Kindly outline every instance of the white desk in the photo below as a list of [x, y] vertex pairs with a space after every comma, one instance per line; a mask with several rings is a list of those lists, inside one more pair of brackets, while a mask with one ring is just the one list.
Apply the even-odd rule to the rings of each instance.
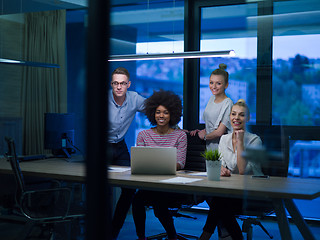
[[[162, 181], [174, 177], [176, 176], [170, 176], [136, 175], [131, 175], [130, 171], [124, 172], [109, 172], [108, 177], [110, 185], [136, 188], [149, 189], [160, 191], [169, 191], [217, 196], [223, 196], [239, 198], [246, 196], [250, 198], [266, 199], [272, 199], [274, 204], [280, 231], [282, 239], [293, 239], [290, 231], [285, 209], [287, 209], [298, 228], [305, 239], [315, 239], [292, 199], [302, 199], [311, 200], [320, 196], [320, 180], [309, 179], [274, 177], [270, 177], [270, 179], [253, 179], [249, 176], [237, 175], [233, 175], [230, 177], [221, 177], [221, 181], [208, 181], [206, 177], [202, 176], [191, 176], [181, 170], [176, 177], [183, 177], [201, 180], [189, 183], [183, 183], [164, 182]], [[26, 175], [53, 178], [68, 181], [85, 182], [85, 165], [82, 163], [71, 163], [61, 159], [48, 159], [36, 161], [20, 163], [22, 172]], [[0, 161], [0, 173], [11, 173], [10, 164], [2, 158]]]

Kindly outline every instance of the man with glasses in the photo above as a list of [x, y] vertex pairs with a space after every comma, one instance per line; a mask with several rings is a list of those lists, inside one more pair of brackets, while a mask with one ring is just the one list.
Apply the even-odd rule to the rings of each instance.
[[[108, 100], [109, 123], [108, 142], [112, 151], [112, 159], [111, 164], [113, 165], [130, 166], [130, 156], [124, 138], [134, 118], [137, 111], [141, 112], [143, 110], [145, 98], [133, 91], [127, 91], [131, 84], [129, 71], [123, 67], [119, 67], [113, 71], [111, 77], [111, 86], [112, 88], [109, 93]], [[113, 239], [116, 239], [124, 223], [128, 211], [132, 202], [135, 191], [134, 189], [121, 188], [121, 194], [117, 203], [112, 222], [112, 235]]]

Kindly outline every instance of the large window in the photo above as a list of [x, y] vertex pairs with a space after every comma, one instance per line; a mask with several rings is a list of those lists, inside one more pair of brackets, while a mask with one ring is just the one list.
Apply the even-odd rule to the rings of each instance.
[[[319, 109], [320, 97], [320, 51], [318, 46], [320, 41], [320, 2], [316, 0], [296, 0], [292, 1], [284, 1], [274, 2], [273, 27], [273, 62], [272, 85], [272, 124], [279, 125], [294, 126], [295, 130], [291, 131], [293, 138], [289, 138], [289, 166], [288, 173], [290, 177], [315, 178], [320, 178], [320, 160], [319, 156], [320, 150], [319, 141], [313, 140], [320, 137], [313, 133], [306, 133], [300, 136], [295, 136], [300, 126], [320, 126], [320, 113]], [[295, 202], [302, 211], [304, 217], [319, 218], [319, 199], [311, 201], [296, 200]]]
[[[190, 129], [203, 122], [202, 115], [211, 93], [208, 87], [210, 73], [222, 62], [227, 64], [230, 80], [227, 94], [234, 102], [241, 98], [245, 99], [250, 108], [251, 116], [250, 126], [259, 123], [300, 127], [301, 125], [320, 126], [319, 108], [320, 58], [319, 46], [320, 22], [319, 18], [320, 2], [315, 0], [273, 1], [273, 7], [264, 12], [264, 6], [268, 1], [247, 1], [244, 5], [242, 0], [236, 5], [227, 5], [237, 1], [210, 1], [214, 6], [208, 7], [208, 1], [194, 1], [203, 3], [200, 14], [200, 32], [199, 47], [190, 40], [197, 37], [198, 24], [184, 30], [184, 1], [138, 1], [133, 4], [129, 3], [125, 5], [113, 0], [111, 12], [111, 54], [136, 54], [182, 52], [187, 45], [188, 50], [212, 51], [234, 49], [237, 56], [225, 58], [209, 58], [200, 60], [199, 81], [195, 73], [196, 65], [183, 70], [184, 60], [170, 60], [119, 62], [110, 64], [110, 71], [119, 66], [127, 67], [130, 72], [132, 83], [131, 89], [147, 97], [160, 88], [172, 90], [182, 97], [184, 94], [186, 119], [191, 123]], [[75, 89], [84, 95], [85, 87], [85, 70], [79, 65], [84, 57], [84, 42], [86, 13], [81, 13], [70, 20], [68, 29], [68, 80], [69, 88], [68, 105], [69, 111], [77, 111], [80, 97], [74, 94]], [[290, 163], [288, 175], [298, 177], [319, 177], [319, 145], [317, 139], [295, 138], [289, 142]], [[137, 133], [143, 129], [149, 128], [150, 124], [143, 114], [138, 113], [127, 135], [126, 140], [129, 147], [135, 144]], [[189, 83], [190, 75], [200, 88]], [[270, 89], [264, 89], [260, 82], [270, 84]], [[315, 216], [316, 211], [309, 215], [303, 212], [304, 216]], [[268, 46], [273, 36], [273, 48]], [[199, 91], [199, 105], [196, 97], [197, 91]], [[190, 107], [190, 98], [196, 104]], [[196, 20], [190, 15], [188, 19]], [[271, 71], [264, 75], [266, 69]], [[264, 25], [269, 24], [265, 30]], [[183, 75], [187, 70], [189, 74]], [[74, 57], [69, 59], [70, 54]]]
[[[113, 1], [111, 11], [111, 15], [110, 50], [112, 55], [183, 52], [184, 14], [184, 1], [165, 1], [148, 2], [140, 2], [129, 4], [123, 4]], [[136, 91], [145, 97], [149, 97], [154, 91], [159, 89], [172, 90], [183, 99], [183, 60], [178, 60], [135, 61], [125, 62], [110, 62], [109, 77], [114, 69], [120, 66], [127, 68], [129, 70], [132, 84], [129, 90]], [[78, 111], [81, 106], [79, 99], [83, 100], [85, 88], [85, 58], [84, 54], [85, 44], [84, 39], [87, 10], [80, 10], [78, 11], [70, 11], [67, 15], [68, 68], [69, 99], [68, 110], [70, 112]], [[135, 145], [135, 141], [138, 133], [142, 130], [151, 127], [144, 114], [138, 113], [130, 127], [126, 136], [126, 140], [128, 147]], [[110, 79], [106, 79], [108, 87]], [[78, 129], [82, 129], [81, 125]], [[83, 138], [82, 134], [79, 138]]]
[[201, 8], [201, 34], [200, 51], [234, 50], [237, 57], [219, 58], [215, 58], [201, 59], [200, 64], [200, 74], [199, 115], [199, 122], [204, 123], [203, 118], [203, 112], [209, 99], [212, 94], [209, 89], [209, 79], [211, 72], [217, 68], [220, 63], [225, 63], [230, 76], [229, 83], [226, 94], [235, 102], [241, 98], [245, 100], [248, 104], [251, 112], [251, 116], [250, 123], [255, 123], [256, 117], [256, 77], [257, 55], [257, 33], [256, 26], [257, 6], [256, 4], [245, 4], [241, 5], [237, 5]]
[[290, 157], [289, 168], [288, 172], [289, 176], [298, 177], [309, 178], [307, 177], [316, 178], [320, 178], [320, 141], [294, 140], [289, 140], [289, 150]]
[[[122, 6], [120, 5], [112, 7], [111, 16], [111, 54], [119, 55], [124, 54], [170, 53], [175, 52], [183, 52], [184, 24], [184, 1], [151, 1], [140, 4], [126, 5]], [[110, 72], [117, 67], [122, 66], [127, 68], [130, 72], [132, 84], [129, 90], [136, 91], [146, 98], [152, 95], [153, 91], [161, 89], [173, 91], [183, 99], [183, 59], [177, 60], [154, 60], [110, 63]], [[135, 118], [126, 136], [126, 142], [129, 147], [135, 145], [135, 141], [138, 133], [144, 129], [150, 128], [149, 122], [143, 114], [137, 113]]]
[[320, 64], [320, 51], [319, 47], [320, 37], [320, 2], [316, 0], [298, 0], [294, 1], [286, 1], [274, 3], [274, 10], [273, 23], [274, 27], [273, 48], [273, 80], [272, 95], [273, 93], [272, 106], [273, 115], [272, 124], [315, 126], [320, 126]]
[[[296, 131], [303, 132], [300, 127], [308, 126], [317, 128], [320, 123], [319, 119], [320, 115], [319, 107], [320, 99], [320, 53], [318, 45], [320, 41], [320, 2], [316, 0], [294, 0], [292, 1], [276, 1], [270, 2], [258, 1], [254, 3], [239, 5], [223, 5], [218, 1], [210, 7], [203, 7], [201, 11], [201, 30], [200, 47], [201, 51], [234, 49], [237, 57], [229, 58], [220, 58], [204, 59], [200, 61], [199, 122], [203, 123], [202, 117], [204, 109], [211, 94], [208, 86], [210, 73], [222, 62], [227, 64], [230, 75], [230, 84], [226, 92], [233, 101], [243, 98], [248, 102], [252, 117], [250, 124], [277, 125], [282, 125], [287, 135], [281, 137], [288, 141], [288, 146], [289, 158], [289, 177], [306, 177], [319, 178], [319, 137], [310, 136], [310, 131], [298, 136]], [[303, 216], [319, 218], [318, 214], [308, 206], [318, 206], [318, 200], [311, 201], [296, 201], [299, 207], [303, 207]]]
[[[294, 1], [284, 1], [274, 3], [274, 9], [273, 24], [274, 28], [273, 45], [273, 68], [272, 91], [272, 123], [280, 125], [292, 125], [298, 128], [301, 126], [320, 126], [320, 71], [319, 67], [320, 63], [320, 51], [318, 47], [320, 40], [320, 2], [312, 0], [302, 1], [296, 0]], [[290, 140], [289, 149], [289, 155], [290, 159], [289, 168], [289, 175], [297, 177], [320, 177], [319, 141], [312, 141], [315, 137], [308, 141], [303, 140], [310, 137], [307, 133], [303, 136], [295, 137], [295, 133], [291, 132], [295, 140]]]
[[[161, 89], [174, 91], [178, 95], [183, 99], [183, 62], [182, 58], [177, 60], [157, 60], [137, 61], [137, 77], [137, 82], [135, 88], [135, 90], [144, 96], [148, 97], [152, 95], [153, 91]], [[135, 139], [140, 131], [144, 129], [150, 128], [149, 122], [142, 113], [137, 113], [135, 124]], [[179, 125], [182, 129], [182, 118]]]

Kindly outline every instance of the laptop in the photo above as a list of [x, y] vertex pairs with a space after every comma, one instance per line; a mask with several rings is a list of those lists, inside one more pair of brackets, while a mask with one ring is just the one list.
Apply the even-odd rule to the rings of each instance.
[[174, 147], [148, 147], [136, 146], [131, 148], [131, 174], [143, 174], [164, 175], [172, 175], [176, 174], [177, 153], [177, 149]]

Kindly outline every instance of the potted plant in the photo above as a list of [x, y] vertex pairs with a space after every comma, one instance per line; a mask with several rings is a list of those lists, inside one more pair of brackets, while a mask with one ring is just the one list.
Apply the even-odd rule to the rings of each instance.
[[218, 149], [213, 150], [209, 149], [210, 150], [205, 150], [205, 152], [200, 155], [206, 159], [206, 165], [208, 181], [209, 180], [217, 181], [220, 180], [221, 163], [220, 158], [221, 160], [221, 155], [218, 150]]

